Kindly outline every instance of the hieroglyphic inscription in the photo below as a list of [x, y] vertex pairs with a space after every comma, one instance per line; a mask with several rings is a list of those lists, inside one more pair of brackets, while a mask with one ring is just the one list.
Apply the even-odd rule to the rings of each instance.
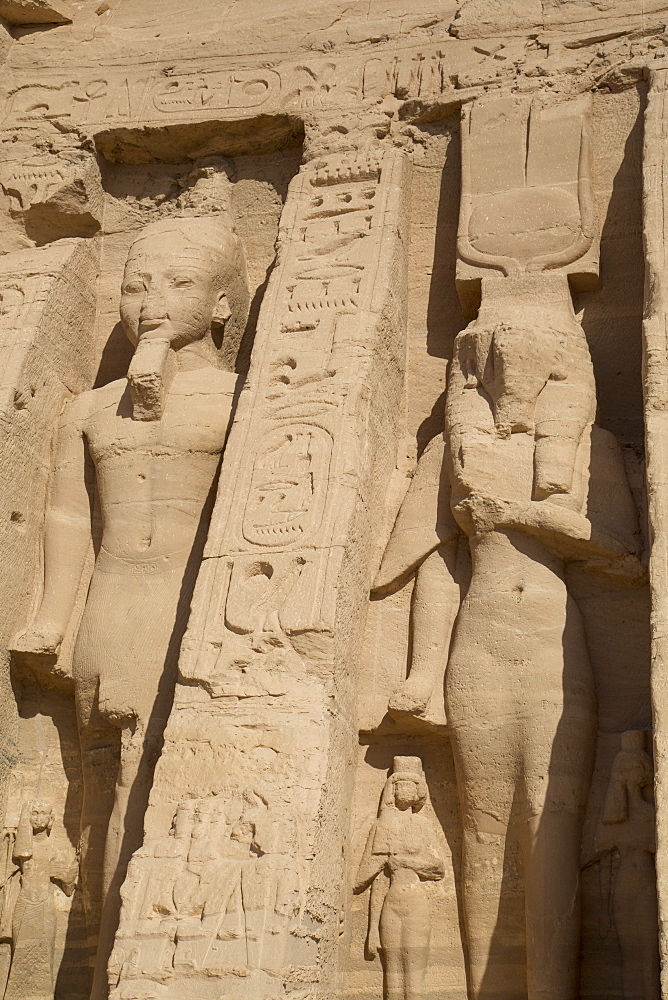
[[256, 457], [251, 493], [244, 523], [244, 538], [261, 545], [285, 545], [294, 540], [299, 541], [311, 530], [316, 529], [322, 517], [327, 490], [331, 439], [325, 430], [316, 426], [299, 425], [272, 431], [264, 441], [264, 450]]
[[[220, 678], [239, 658], [238, 634], [256, 636], [249, 641], [258, 646], [258, 630], [289, 634], [306, 628], [330, 631], [334, 621], [334, 598], [324, 583], [336, 560], [327, 555], [330, 546], [339, 544], [341, 529], [356, 500], [355, 477], [366, 475], [365, 441], [347, 430], [365, 392], [370, 360], [365, 341], [376, 318], [370, 315], [389, 199], [397, 196], [395, 185], [404, 168], [401, 152], [333, 155], [310, 163], [293, 183], [294, 190], [283, 220], [281, 278], [274, 286], [274, 301], [265, 302], [263, 317], [271, 313], [271, 337], [256, 346], [256, 366], [250, 377], [255, 383], [252, 425], [237, 475], [224, 479], [235, 492], [220, 508], [232, 513], [212, 528], [208, 545], [209, 554], [225, 549], [230, 556], [217, 567], [216, 593], [227, 594], [216, 629], [216, 663], [206, 673]], [[220, 633], [236, 634], [228, 655]], [[201, 669], [187, 659], [182, 668], [184, 674]]]
[[0, 177], [0, 185], [9, 198], [13, 208], [27, 208], [34, 202], [47, 200], [51, 193], [64, 183], [66, 179], [65, 165], [47, 154], [39, 154], [16, 168], [3, 171]]
[[144, 120], [180, 119], [184, 116], [237, 117], [262, 111], [311, 110], [356, 106], [361, 102], [372, 103], [391, 93], [402, 99], [410, 97], [431, 101], [455, 86], [456, 73], [451, 60], [462, 58], [451, 46], [442, 46], [432, 49], [409, 49], [326, 59], [311, 58], [300, 62], [280, 62], [271, 66], [185, 70], [156, 63], [151, 71], [114, 67], [105, 72], [98, 69], [68, 77], [64, 76], [24, 81], [19, 79], [5, 92], [6, 124], [34, 119], [63, 118], [83, 124]]

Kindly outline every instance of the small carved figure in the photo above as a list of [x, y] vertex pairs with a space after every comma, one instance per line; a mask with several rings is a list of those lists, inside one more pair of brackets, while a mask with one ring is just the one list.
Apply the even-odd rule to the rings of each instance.
[[196, 800], [185, 800], [179, 804], [173, 819], [169, 835], [155, 844], [152, 853], [153, 857], [178, 858], [184, 857], [192, 834], [196, 807]]
[[72, 895], [78, 874], [78, 866], [75, 860], [65, 861], [54, 854], [49, 839], [54, 820], [52, 804], [39, 801], [25, 803], [22, 810], [13, 851], [13, 859], [17, 867], [11, 878], [14, 882], [9, 893], [14, 899], [11, 918], [11, 964], [3, 1000], [52, 1000], [55, 984], [54, 958], [57, 924], [54, 883], [58, 884], [66, 895]]
[[296, 843], [294, 825], [290, 819], [277, 813], [264, 794], [254, 788], [244, 791], [244, 807], [239, 821], [232, 831], [231, 839], [248, 847], [249, 859], [242, 864], [241, 882], [242, 900], [245, 921], [246, 961], [250, 968], [277, 969], [284, 965], [288, 928], [299, 907], [299, 880], [296, 859]]
[[437, 834], [433, 821], [420, 813], [429, 796], [420, 757], [394, 757], [393, 768], [382, 793], [377, 821], [372, 826], [358, 872], [354, 891], [359, 893], [371, 885], [367, 947], [368, 956], [374, 958], [380, 950], [384, 971], [384, 1000], [421, 1000], [429, 950], [431, 921], [429, 901], [422, 883], [426, 880], [440, 880], [445, 874], [444, 864], [436, 848]]
[[622, 953], [624, 1000], [660, 1000], [659, 959], [657, 936], [658, 918], [655, 863], [656, 844], [654, 804], [650, 797], [653, 780], [652, 759], [645, 749], [645, 733], [641, 731], [627, 731], [621, 735], [621, 748], [614, 760], [600, 824], [597, 831], [596, 844], [599, 855], [606, 908], [610, 910]]
[[[299, 907], [299, 884], [291, 825], [275, 814], [265, 797], [253, 788], [243, 791], [241, 806], [235, 817], [230, 809], [211, 813], [211, 823], [207, 827], [207, 839], [189, 852], [188, 863], [202, 862], [199, 886], [199, 910], [180, 913], [175, 964], [200, 969], [222, 969], [241, 965], [250, 968], [275, 969], [285, 965], [286, 938], [290, 922]], [[191, 845], [197, 840], [195, 828]]]

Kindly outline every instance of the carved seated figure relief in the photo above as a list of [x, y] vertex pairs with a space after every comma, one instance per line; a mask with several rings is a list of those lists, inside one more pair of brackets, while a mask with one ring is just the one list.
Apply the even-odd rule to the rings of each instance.
[[206, 218], [174, 218], [146, 226], [130, 248], [122, 284], [120, 312], [125, 332], [136, 349], [126, 378], [82, 394], [67, 404], [62, 418], [44, 538], [44, 594], [33, 622], [14, 644], [18, 653], [54, 659], [66, 629], [91, 541], [93, 503], [100, 503], [102, 534], [74, 653], [73, 666], [84, 782], [81, 834], [84, 899], [91, 936], [100, 931], [93, 997], [107, 997], [106, 968], [118, 919], [119, 895], [129, 858], [142, 842], [143, 818], [173, 696], [178, 655], [213, 501], [216, 475], [229, 428], [237, 382], [233, 363], [248, 313], [248, 291], [243, 250], [226, 216]]
[[596, 846], [600, 868], [603, 910], [616, 931], [622, 957], [624, 1000], [658, 1000], [661, 994], [656, 929], [658, 922], [655, 859], [656, 849], [655, 809], [652, 796], [653, 774], [652, 758], [645, 748], [645, 732], [629, 731], [622, 734], [620, 750], [613, 761], [608, 788], [596, 835]]
[[243, 968], [247, 977], [259, 969], [275, 973], [286, 965], [288, 937], [302, 903], [298, 867], [294, 857], [295, 825], [274, 808], [260, 789], [247, 788], [236, 794], [182, 802], [176, 811], [170, 835], [134, 853], [123, 892], [125, 906], [109, 968], [112, 989], [122, 976], [168, 983], [181, 973], [190, 977], [228, 976]]

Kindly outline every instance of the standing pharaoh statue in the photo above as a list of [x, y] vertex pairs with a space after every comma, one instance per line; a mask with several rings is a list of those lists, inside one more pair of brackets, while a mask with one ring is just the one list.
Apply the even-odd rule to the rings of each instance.
[[384, 972], [384, 1000], [422, 1000], [431, 932], [430, 904], [422, 882], [442, 879], [445, 872], [443, 861], [436, 848], [438, 834], [432, 820], [420, 813], [429, 796], [420, 757], [395, 757], [393, 771], [386, 783], [381, 798], [378, 818], [371, 829], [357, 875], [355, 891], [362, 892], [371, 884], [367, 952], [372, 958], [380, 951]]
[[73, 666], [85, 788], [82, 818], [82, 874], [85, 904], [92, 935], [100, 927], [92, 996], [97, 1000], [107, 996], [107, 964], [118, 919], [120, 891], [130, 856], [142, 844], [143, 818], [173, 696], [178, 656], [213, 501], [216, 475], [229, 428], [237, 379], [232, 368], [250, 304], [242, 246], [224, 215], [206, 219], [174, 218], [149, 225], [131, 245], [123, 279], [120, 312], [125, 331], [136, 350], [126, 378], [84, 393], [67, 404], [61, 422], [55, 468], [45, 529], [43, 599], [32, 624], [15, 643], [17, 652], [51, 657], [57, 652], [72, 613], [92, 534], [92, 508], [96, 499], [101, 512], [102, 534], [75, 648]]

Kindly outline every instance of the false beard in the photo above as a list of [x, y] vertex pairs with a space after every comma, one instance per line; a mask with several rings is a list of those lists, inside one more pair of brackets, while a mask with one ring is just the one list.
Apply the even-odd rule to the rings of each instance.
[[133, 420], [158, 421], [163, 416], [170, 385], [174, 376], [176, 365], [175, 353], [171, 348], [170, 341], [164, 338], [140, 340], [128, 370], [127, 376], [133, 408]]

